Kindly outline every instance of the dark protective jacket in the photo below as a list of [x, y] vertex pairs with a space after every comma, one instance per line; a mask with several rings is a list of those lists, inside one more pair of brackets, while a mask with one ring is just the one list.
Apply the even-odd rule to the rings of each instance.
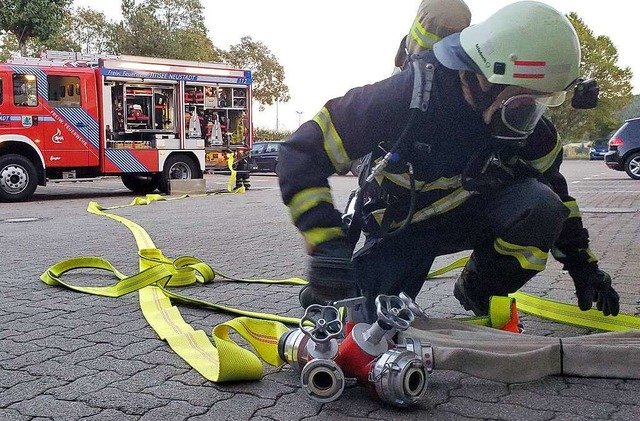
[[[279, 153], [278, 173], [283, 201], [289, 208], [293, 222], [301, 232], [310, 247], [344, 235], [341, 213], [334, 206], [327, 178], [337, 171], [346, 168], [350, 162], [371, 152], [379, 157], [389, 150], [407, 124], [413, 88], [413, 72], [406, 70], [374, 84], [352, 89], [342, 97], [330, 100], [312, 120], [303, 124], [282, 146]], [[425, 55], [427, 61], [436, 64], [429, 106], [411, 132], [413, 147], [403, 154], [413, 164], [417, 190], [416, 211], [411, 223], [437, 223], [438, 216], [450, 211], [464, 203], [474, 193], [463, 188], [461, 175], [479, 151], [494, 150], [491, 135], [480, 114], [473, 110], [464, 99], [458, 73], [438, 64], [431, 51]], [[535, 177], [549, 185], [571, 211], [556, 245], [554, 255], [565, 264], [567, 256], [574, 262], [595, 262], [596, 258], [588, 249], [588, 233], [583, 227], [576, 201], [568, 193], [567, 184], [559, 169], [562, 158], [562, 146], [554, 127], [547, 119], [542, 119], [523, 147], [502, 151], [501, 178]], [[383, 172], [374, 183], [381, 199], [368, 211], [370, 218], [392, 229], [398, 226], [408, 213], [409, 178], [402, 167]]]

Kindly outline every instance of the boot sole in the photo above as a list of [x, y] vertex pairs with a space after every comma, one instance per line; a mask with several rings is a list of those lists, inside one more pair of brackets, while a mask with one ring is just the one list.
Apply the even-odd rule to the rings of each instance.
[[473, 301], [466, 296], [466, 295], [458, 285], [457, 282], [454, 286], [454, 297], [458, 300], [465, 310], [473, 312], [476, 316], [484, 316], [488, 315], [488, 311], [480, 309]]

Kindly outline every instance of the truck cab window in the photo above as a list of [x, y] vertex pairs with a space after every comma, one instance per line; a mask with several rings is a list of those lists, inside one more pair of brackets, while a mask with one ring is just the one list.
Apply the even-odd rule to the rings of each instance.
[[82, 102], [81, 98], [80, 81], [80, 77], [71, 77], [65, 76], [47, 75], [48, 87], [49, 104], [54, 107], [70, 107], [74, 108], [81, 107]]
[[13, 86], [14, 104], [17, 106], [25, 106], [34, 107], [38, 105], [38, 97], [36, 76], [32, 74], [13, 74]]

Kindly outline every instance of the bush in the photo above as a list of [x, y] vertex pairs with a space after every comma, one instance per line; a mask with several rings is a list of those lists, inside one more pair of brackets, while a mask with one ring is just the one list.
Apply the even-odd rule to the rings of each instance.
[[564, 159], [587, 159], [589, 154], [589, 148], [586, 144], [578, 143], [568, 143], [563, 146]]
[[261, 141], [274, 141], [283, 140], [294, 132], [290, 131], [279, 131], [260, 128], [256, 128], [254, 135], [254, 142]]

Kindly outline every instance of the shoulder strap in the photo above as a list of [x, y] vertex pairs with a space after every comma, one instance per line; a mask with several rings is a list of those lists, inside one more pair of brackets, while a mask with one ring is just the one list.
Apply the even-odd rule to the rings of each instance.
[[428, 50], [411, 56], [410, 61], [410, 65], [414, 73], [412, 100], [409, 108], [416, 108], [424, 112], [428, 109], [435, 70], [438, 63], [432, 51]]
[[[435, 71], [439, 63], [430, 49], [413, 55], [409, 59], [409, 60], [403, 71], [413, 71], [413, 82], [412, 97], [409, 110], [418, 110], [424, 113], [428, 110]], [[372, 168], [375, 164], [374, 160], [383, 155], [379, 151], [367, 155], [362, 158], [361, 170], [359, 180], [359, 185], [363, 186]]]

